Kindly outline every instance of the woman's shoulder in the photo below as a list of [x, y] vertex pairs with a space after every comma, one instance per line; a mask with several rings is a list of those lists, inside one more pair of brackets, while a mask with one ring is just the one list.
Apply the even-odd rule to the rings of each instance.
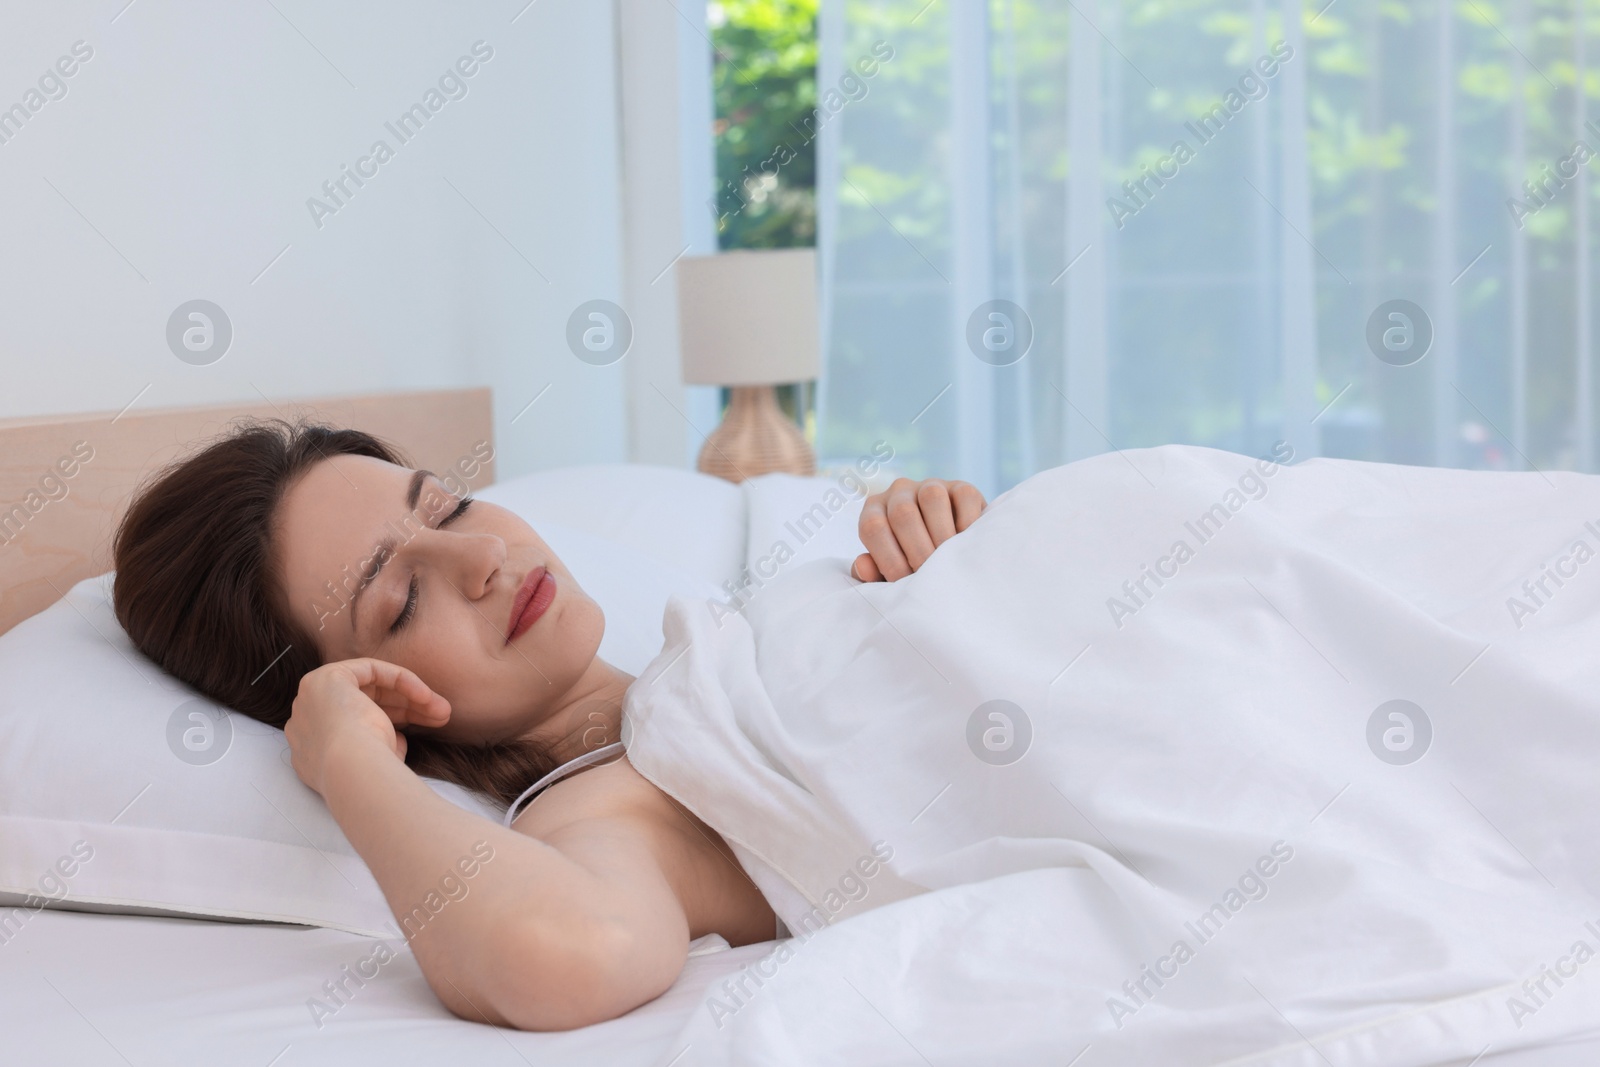
[[689, 939], [716, 931], [734, 946], [770, 939], [775, 921], [772, 911], [722, 838], [714, 830], [642, 775], [625, 756], [578, 772], [551, 785], [513, 824], [513, 829], [547, 843], [596, 873], [606, 873], [637, 887], [659, 881], [670, 889], [687, 919]]
[[511, 824], [513, 829], [541, 839], [576, 822], [604, 819], [630, 820], [652, 818], [671, 804], [665, 794], [641, 775], [623, 754], [617, 758], [584, 769], [559, 780], [537, 794]]

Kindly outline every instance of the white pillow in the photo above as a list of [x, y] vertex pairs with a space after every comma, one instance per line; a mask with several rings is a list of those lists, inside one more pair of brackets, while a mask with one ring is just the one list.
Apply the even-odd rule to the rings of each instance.
[[741, 483], [745, 496], [748, 532], [745, 564], [754, 588], [776, 576], [778, 572], [818, 558], [841, 557], [852, 560], [864, 550], [858, 536], [858, 523], [866, 492], [880, 491], [875, 479], [844, 478], [843, 472], [833, 476], [802, 477], [779, 473], [761, 475]]
[[[519, 477], [475, 492], [475, 496], [516, 512], [542, 533], [542, 524], [553, 521], [611, 541], [681, 571], [718, 584], [737, 575], [745, 560], [745, 505], [740, 486], [714, 476], [679, 468], [629, 464], [569, 466]], [[585, 575], [575, 570], [578, 580], [588, 588]]]
[[[60, 602], [0, 638], [0, 904], [20, 904], [29, 895], [61, 898], [56, 906], [89, 910], [208, 916], [326, 926], [372, 936], [393, 936], [391, 916], [380, 889], [318, 796], [294, 775], [282, 731], [206, 703], [136, 652], [111, 611], [109, 574], [78, 583]], [[613, 541], [532, 514], [528, 517], [607, 615], [601, 657], [636, 675], [660, 649], [662, 612], [671, 594], [721, 596], [713, 575], [684, 572]], [[640, 492], [655, 503], [640, 517], [650, 534], [696, 528], [703, 543], [724, 551], [733, 525], [742, 537], [742, 513], [704, 512], [705, 495]], [[442, 796], [497, 821], [501, 810], [446, 782], [429, 782]], [[518, 510], [528, 487], [511, 484], [488, 493]], [[652, 481], [631, 476], [621, 479], [639, 489]], [[685, 537], [671, 551], [689, 559]], [[707, 549], [699, 562], [710, 568], [716, 556]]]

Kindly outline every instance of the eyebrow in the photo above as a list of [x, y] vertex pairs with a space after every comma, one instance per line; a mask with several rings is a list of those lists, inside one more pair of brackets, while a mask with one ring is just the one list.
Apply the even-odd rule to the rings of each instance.
[[[359, 578], [358, 585], [352, 596], [351, 605], [352, 634], [359, 633], [357, 611], [361, 596], [365, 589], [377, 579], [383, 567], [392, 556], [396, 545], [396, 539], [391, 535], [380, 541], [374, 554], [376, 564], [371, 575]], [[406, 502], [408, 514], [416, 511], [422, 487], [427, 477], [434, 476], [430, 470], [420, 469], [413, 472], [408, 483]]]

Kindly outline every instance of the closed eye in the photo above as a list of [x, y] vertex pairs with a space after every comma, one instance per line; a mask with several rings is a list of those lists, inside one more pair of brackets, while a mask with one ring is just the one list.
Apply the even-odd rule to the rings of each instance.
[[[399, 633], [415, 615], [420, 587], [417, 577], [414, 573], [410, 582], [407, 600], [401, 611], [389, 629], [391, 636]], [[467, 497], [462, 499], [456, 508], [439, 522], [439, 528], [444, 528], [463, 516], [469, 510], [474, 498]]]
[[391, 635], [399, 633], [414, 615], [419, 593], [419, 582], [417, 577], [414, 573], [410, 581], [408, 596], [407, 600], [402, 610], [389, 629]]

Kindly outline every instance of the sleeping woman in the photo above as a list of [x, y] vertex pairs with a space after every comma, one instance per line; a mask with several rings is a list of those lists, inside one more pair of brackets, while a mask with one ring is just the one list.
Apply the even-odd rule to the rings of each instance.
[[[714, 932], [736, 946], [773, 938], [775, 913], [720, 835], [618, 757], [562, 777], [502, 828], [439, 797], [419, 776], [443, 778], [507, 805], [549, 772], [619, 740], [623, 699], [634, 678], [597, 657], [605, 622], [601, 609], [531, 527], [506, 509], [454, 495], [430, 472], [411, 469], [387, 445], [360, 431], [273, 422], [248, 425], [167, 470], [137, 495], [115, 538], [115, 611], [136, 646], [162, 668], [224, 706], [285, 730], [297, 776], [318, 793], [373, 873], [395, 915], [405, 915], [478, 840], [492, 844], [494, 862], [483, 867], [468, 905], [445, 909], [411, 943], [419, 965], [439, 1000], [460, 1017], [529, 1030], [569, 1029], [617, 1017], [665, 992], [680, 974], [691, 941]], [[972, 524], [986, 504], [966, 482], [901, 479], [863, 505], [854, 579], [892, 582], [920, 569], [939, 546]], [[348, 604], [330, 596], [331, 584], [350, 573], [362, 577]]]

